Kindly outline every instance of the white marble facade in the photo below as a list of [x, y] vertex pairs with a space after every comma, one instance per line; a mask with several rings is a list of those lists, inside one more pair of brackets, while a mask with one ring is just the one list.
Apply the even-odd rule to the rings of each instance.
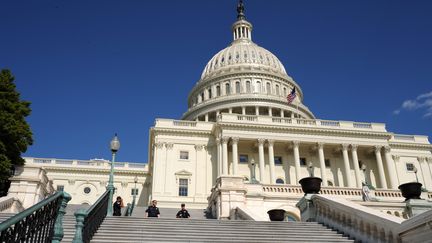
[[[135, 186], [134, 179], [138, 178], [138, 205], [147, 205], [150, 199], [158, 199], [160, 207], [178, 207], [180, 202], [187, 203], [189, 208], [206, 208], [212, 190], [220, 176], [241, 176], [246, 183], [252, 179], [252, 161], [254, 161], [256, 178], [263, 185], [297, 185], [300, 179], [309, 175], [309, 166], [314, 175], [323, 178], [323, 187], [348, 188], [359, 188], [364, 181], [379, 189], [397, 190], [398, 185], [418, 179], [428, 191], [432, 191], [432, 146], [426, 136], [394, 134], [386, 129], [385, 124], [344, 121], [320, 120], [303, 103], [304, 94], [301, 88], [287, 73], [283, 65], [276, 56], [252, 41], [252, 24], [241, 15], [232, 27], [233, 41], [229, 46], [216, 54], [204, 68], [202, 75], [188, 96], [188, 108], [181, 120], [157, 119], [149, 134], [148, 164], [117, 163], [115, 177], [116, 193], [131, 202], [131, 191]], [[83, 161], [55, 159], [26, 158], [27, 166], [40, 167], [45, 171], [54, 189], [62, 188], [72, 194], [74, 204], [93, 203], [104, 190], [108, 179], [109, 162], [97, 160]], [[294, 87], [297, 91], [295, 100], [289, 105], [286, 98]], [[18, 182], [13, 184], [12, 191], [17, 188]]]

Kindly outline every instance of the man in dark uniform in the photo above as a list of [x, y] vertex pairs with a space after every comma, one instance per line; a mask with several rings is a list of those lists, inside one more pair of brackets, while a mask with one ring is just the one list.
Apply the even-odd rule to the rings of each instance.
[[152, 205], [148, 207], [146, 211], [145, 212], [147, 213], [147, 217], [160, 217], [160, 214], [159, 209], [157, 206], [156, 208], [157, 202], [158, 201], [154, 200], [152, 201]]
[[176, 218], [190, 218], [190, 214], [188, 212], [185, 208], [185, 204], [183, 202], [181, 205], [181, 210], [177, 213]]

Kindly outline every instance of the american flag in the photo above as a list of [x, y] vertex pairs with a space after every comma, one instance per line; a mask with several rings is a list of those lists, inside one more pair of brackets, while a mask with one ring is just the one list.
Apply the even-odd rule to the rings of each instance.
[[294, 87], [291, 92], [287, 97], [288, 104], [292, 103], [292, 102], [296, 97], [296, 88]]

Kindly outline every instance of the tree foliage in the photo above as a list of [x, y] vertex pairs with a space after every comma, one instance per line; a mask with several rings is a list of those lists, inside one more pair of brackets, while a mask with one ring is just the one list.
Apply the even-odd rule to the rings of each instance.
[[23, 165], [25, 160], [21, 158], [21, 153], [25, 152], [28, 146], [33, 144], [32, 133], [29, 125], [24, 118], [31, 114], [30, 102], [20, 100], [20, 95], [17, 91], [14, 82], [14, 78], [9, 70], [1, 70], [0, 73], [0, 183], [4, 185], [7, 180], [7, 178], [11, 176], [11, 168], [15, 165]]

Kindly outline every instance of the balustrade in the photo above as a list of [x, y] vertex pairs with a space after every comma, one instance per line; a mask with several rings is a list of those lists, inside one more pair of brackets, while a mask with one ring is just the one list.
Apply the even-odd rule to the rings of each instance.
[[110, 190], [106, 190], [104, 194], [87, 210], [82, 209], [77, 211], [75, 214], [76, 218], [76, 230], [74, 238], [72, 243], [79, 243], [83, 242], [86, 243], [90, 241], [95, 233], [102, 223], [106, 216], [108, 207], [113, 202], [109, 202], [109, 194]]
[[62, 225], [63, 217], [67, 203], [72, 198], [65, 192], [61, 191], [54, 194], [29, 208], [18, 214], [8, 219], [0, 224], [0, 242], [60, 242], [63, 237], [63, 230]]

